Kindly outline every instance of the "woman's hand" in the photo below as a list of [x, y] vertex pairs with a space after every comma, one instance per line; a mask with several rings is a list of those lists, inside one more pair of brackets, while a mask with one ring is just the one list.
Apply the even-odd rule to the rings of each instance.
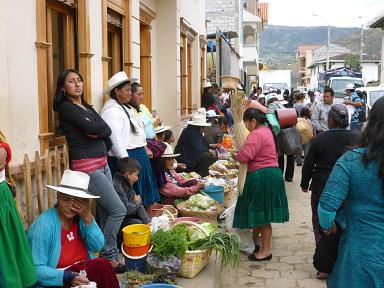
[[0, 150], [0, 171], [4, 170], [6, 165], [7, 154], [7, 150], [6, 152], [5, 148], [1, 147]]
[[187, 167], [186, 168], [186, 164], [182, 163], [177, 163], [177, 169], [184, 171], [185, 171]]
[[75, 276], [71, 283], [71, 284], [73, 287], [81, 285], [85, 285], [89, 283], [90, 282], [88, 278], [80, 275], [76, 275], [78, 276]]
[[198, 184], [196, 185], [198, 189], [199, 190], [203, 189], [205, 186], [206, 185], [202, 182], [198, 182], [200, 183], [196, 183]]
[[72, 203], [72, 210], [73, 210], [78, 213], [78, 214], [83, 220], [86, 225], [88, 225], [92, 222], [94, 218], [92, 214], [90, 205], [90, 201], [89, 199], [75, 198]]
[[147, 153], [149, 159], [152, 159], [153, 158], [153, 154], [151, 150], [146, 146], [145, 145], [145, 149]]

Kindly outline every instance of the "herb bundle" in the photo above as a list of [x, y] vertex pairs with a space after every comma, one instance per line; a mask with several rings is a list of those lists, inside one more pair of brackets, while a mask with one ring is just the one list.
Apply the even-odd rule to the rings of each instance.
[[153, 245], [153, 251], [158, 257], [162, 258], [166, 258], [170, 256], [176, 256], [180, 259], [184, 255], [187, 249], [187, 225], [178, 225], [173, 228], [166, 231], [162, 229], [159, 230], [154, 233], [151, 238], [151, 241]]

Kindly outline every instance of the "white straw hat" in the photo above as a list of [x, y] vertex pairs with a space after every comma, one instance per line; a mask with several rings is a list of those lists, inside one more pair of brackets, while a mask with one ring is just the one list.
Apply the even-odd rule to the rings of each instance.
[[127, 75], [124, 71], [120, 71], [111, 77], [108, 81], [108, 87], [105, 93], [109, 93], [110, 92], [119, 85], [125, 82], [129, 82], [132, 83], [138, 80], [137, 78], [133, 78], [129, 79]]
[[221, 116], [219, 114], [218, 116], [214, 110], [208, 110], [206, 114], [207, 119], [208, 118], [212, 118], [219, 117]]
[[88, 174], [78, 171], [73, 171], [66, 168], [63, 175], [59, 186], [46, 185], [47, 187], [56, 191], [62, 193], [76, 197], [81, 198], [100, 198], [100, 196], [96, 196], [89, 194], [88, 189], [90, 178]]
[[181, 155], [182, 154], [174, 154], [172, 146], [168, 145], [167, 146], [162, 156], [160, 157], [165, 158], [175, 158]]
[[171, 127], [169, 126], [164, 126], [163, 124], [155, 128], [155, 134], [161, 133], [165, 131], [170, 130]]
[[187, 122], [190, 126], [191, 125], [203, 127], [211, 126], [211, 124], [206, 122], [206, 115], [198, 114], [200, 113], [196, 113], [192, 116], [192, 120], [191, 120]]
[[204, 81], [203, 88], [208, 88], [212, 87], [212, 85], [210, 81], [206, 81], [205, 83]]

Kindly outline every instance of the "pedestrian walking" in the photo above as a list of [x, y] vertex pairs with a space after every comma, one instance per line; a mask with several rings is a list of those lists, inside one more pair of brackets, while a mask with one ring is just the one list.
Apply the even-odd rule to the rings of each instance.
[[318, 211], [320, 225], [325, 234], [335, 234], [337, 230], [336, 221], [341, 228], [341, 234], [338, 247], [337, 259], [329, 276], [327, 282], [329, 288], [365, 287], [369, 288], [384, 287], [384, 279], [383, 275], [384, 267], [384, 245], [383, 241], [384, 235], [384, 215], [383, 211], [384, 203], [384, 191], [383, 187], [384, 173], [384, 151], [382, 145], [384, 137], [384, 98], [380, 98], [373, 106], [368, 118], [367, 126], [363, 131], [357, 148], [344, 154], [337, 162], [328, 180], [319, 202]]
[[315, 129], [317, 135], [321, 133], [329, 130], [328, 123], [328, 113], [333, 103], [334, 97], [334, 92], [332, 88], [328, 87], [324, 89], [323, 98], [319, 103], [315, 105], [314, 110], [312, 114], [312, 122]]
[[[311, 146], [303, 166], [301, 183], [300, 185], [303, 192], [312, 191], [311, 198], [312, 218], [312, 222], [316, 245], [318, 245], [321, 237], [317, 209], [320, 197], [330, 174], [337, 160], [350, 148], [357, 143], [357, 134], [351, 131], [346, 129], [349, 126], [348, 111], [345, 105], [341, 104], [333, 104], [329, 112], [328, 123], [329, 130], [316, 137]], [[320, 270], [317, 274], [317, 278], [323, 278], [327, 275]]]
[[347, 96], [345, 100], [344, 99], [344, 104], [352, 106], [356, 109], [355, 110], [351, 118], [350, 125], [350, 129], [353, 131], [359, 131], [361, 127], [360, 125], [360, 121], [361, 113], [363, 113], [363, 111], [362, 107], [364, 106], [364, 102], [363, 101], [355, 91], [355, 89], [354, 84], [350, 83], [351, 84], [347, 84], [345, 91]]

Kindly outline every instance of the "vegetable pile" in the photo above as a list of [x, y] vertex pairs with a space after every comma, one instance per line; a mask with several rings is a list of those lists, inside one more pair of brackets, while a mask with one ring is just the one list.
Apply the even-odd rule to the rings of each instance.
[[186, 208], [187, 208], [192, 211], [214, 211], [218, 208], [214, 205], [218, 203], [212, 198], [211, 197], [200, 194], [195, 194], [190, 197], [186, 202], [185, 200]]

